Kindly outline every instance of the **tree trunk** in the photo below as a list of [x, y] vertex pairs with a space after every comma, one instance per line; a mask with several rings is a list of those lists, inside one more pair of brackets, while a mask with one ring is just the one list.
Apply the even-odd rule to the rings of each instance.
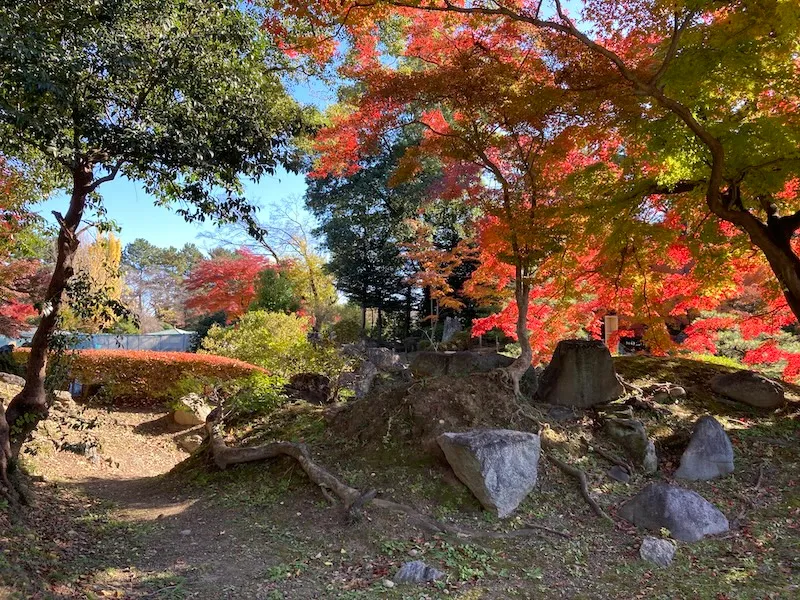
[[379, 304], [377, 312], [377, 334], [378, 340], [382, 340], [383, 336], [383, 315], [382, 306]]
[[529, 303], [530, 283], [523, 269], [518, 265], [516, 269], [515, 298], [518, 309], [516, 328], [517, 338], [521, 348], [521, 355], [506, 369], [512, 380], [515, 395], [521, 398], [520, 381], [531, 365], [532, 359], [532, 351], [529, 340], [530, 334], [527, 324], [527, 315]]
[[404, 338], [410, 337], [411, 327], [411, 320], [412, 298], [412, 290], [409, 285], [406, 292], [405, 304], [404, 327]]
[[55, 330], [65, 288], [73, 273], [73, 261], [79, 242], [77, 234], [92, 181], [92, 168], [84, 163], [73, 172], [73, 189], [66, 217], [56, 214], [61, 226], [58, 234], [56, 263], [47, 291], [41, 320], [33, 337], [26, 370], [26, 382], [23, 389], [11, 402], [5, 412], [5, 427], [0, 422], [0, 445], [3, 449], [2, 476], [3, 483], [7, 482], [6, 476], [9, 461], [16, 459], [24, 441], [41, 419], [46, 417], [48, 409], [45, 393], [45, 381], [49, 343]]
[[366, 314], [367, 310], [366, 305], [363, 301], [361, 307], [361, 335], [366, 337]]

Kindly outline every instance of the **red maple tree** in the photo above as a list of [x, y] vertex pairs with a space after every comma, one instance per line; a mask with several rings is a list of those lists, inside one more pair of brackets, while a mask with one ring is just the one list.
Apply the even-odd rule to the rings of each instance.
[[205, 314], [224, 311], [229, 320], [237, 318], [247, 310], [255, 298], [259, 273], [270, 266], [269, 261], [264, 257], [242, 247], [231, 256], [225, 255], [209, 258], [199, 262], [189, 275], [186, 283], [190, 296], [186, 303], [187, 307], [199, 314]]

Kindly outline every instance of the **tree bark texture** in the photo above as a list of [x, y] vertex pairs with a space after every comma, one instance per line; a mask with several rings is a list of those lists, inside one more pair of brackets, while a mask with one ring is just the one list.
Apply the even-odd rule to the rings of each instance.
[[21, 392], [13, 398], [0, 421], [0, 445], [2, 449], [0, 463], [0, 482], [8, 487], [8, 472], [12, 461], [16, 459], [23, 443], [39, 421], [47, 416], [48, 409], [45, 392], [45, 382], [48, 352], [51, 338], [55, 331], [65, 289], [74, 272], [73, 261], [79, 244], [78, 229], [82, 218], [87, 196], [91, 190], [93, 175], [91, 166], [83, 163], [73, 171], [73, 189], [68, 210], [65, 217], [55, 213], [60, 225], [57, 243], [57, 260], [47, 289], [41, 320], [33, 337], [26, 370], [26, 382]]

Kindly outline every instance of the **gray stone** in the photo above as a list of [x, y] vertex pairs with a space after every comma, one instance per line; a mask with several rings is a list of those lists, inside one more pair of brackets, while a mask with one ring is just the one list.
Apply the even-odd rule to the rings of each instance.
[[749, 370], [741, 370], [732, 373], [717, 375], [709, 382], [713, 391], [729, 398], [758, 408], [773, 409], [781, 407], [785, 404], [784, 389], [779, 383]]
[[457, 317], [446, 317], [443, 325], [442, 342], [446, 343], [452, 340], [455, 335], [462, 330], [461, 322]]
[[715, 506], [693, 491], [659, 482], [649, 484], [635, 496], [619, 507], [618, 514], [624, 519], [638, 526], [657, 532], [665, 527], [674, 539], [691, 542], [699, 540], [708, 535], [712, 535], [728, 531], [729, 527], [727, 518]]
[[624, 483], [628, 483], [630, 480], [630, 475], [626, 469], [618, 465], [613, 465], [607, 472], [608, 477], [614, 480]]
[[360, 399], [366, 396], [369, 392], [375, 378], [378, 374], [378, 368], [370, 361], [364, 361], [361, 364], [356, 374], [356, 378], [354, 386], [355, 398]]
[[404, 563], [393, 579], [396, 584], [410, 583], [422, 583], [434, 581], [445, 576], [446, 574], [428, 565], [422, 561], [418, 560]]
[[502, 518], [511, 514], [533, 488], [537, 480], [540, 451], [540, 436], [531, 433], [498, 429], [480, 429], [462, 433], [445, 433], [438, 437], [437, 441], [458, 478], [467, 486], [486, 509], [493, 511]]
[[191, 393], [179, 399], [174, 406], [173, 418], [176, 424], [190, 426], [204, 424], [212, 409], [203, 398], [197, 394]]
[[734, 458], [733, 447], [727, 434], [718, 421], [710, 416], [703, 416], [695, 424], [690, 441], [682, 456], [680, 466], [674, 477], [690, 480], [708, 480], [734, 472]]
[[653, 473], [657, 471], [658, 461], [653, 441], [649, 439], [644, 425], [640, 421], [633, 419], [612, 418], [605, 420], [605, 432], [624, 449], [625, 453], [635, 466], [642, 469], [646, 473]]
[[640, 557], [644, 560], [665, 568], [671, 565], [675, 554], [676, 549], [675, 544], [668, 540], [652, 537], [645, 537], [640, 547]]
[[376, 366], [379, 371], [394, 372], [399, 371], [403, 369], [403, 365], [400, 360], [400, 356], [393, 351], [387, 348], [366, 348], [365, 351], [367, 359]]
[[8, 373], [0, 372], [0, 382], [10, 385], [24, 387], [25, 383], [25, 378], [12, 374]]
[[564, 406], [554, 405], [548, 410], [547, 417], [553, 421], [560, 422], [576, 419], [577, 417], [573, 408]]
[[539, 381], [536, 396], [539, 402], [581, 407], [587, 407], [608, 402], [620, 396], [624, 390], [617, 378], [610, 353], [605, 345], [599, 340], [562, 340], [557, 346], [550, 364], [545, 369]]
[[686, 397], [687, 394], [685, 389], [680, 386], [673, 386], [675, 387], [670, 387], [668, 392], [670, 397], [675, 399], [682, 398]]

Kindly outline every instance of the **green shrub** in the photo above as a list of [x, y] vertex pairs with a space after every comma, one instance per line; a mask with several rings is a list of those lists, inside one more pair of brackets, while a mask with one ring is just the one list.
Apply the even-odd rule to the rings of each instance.
[[338, 314], [334, 317], [334, 321], [330, 328], [335, 341], [340, 344], [355, 343], [362, 337], [361, 320], [361, 311], [360, 307], [351, 304], [347, 304], [338, 308]]
[[303, 316], [262, 311], [252, 311], [244, 314], [236, 324], [228, 328], [212, 327], [204, 341], [201, 351], [234, 358], [263, 367], [272, 375], [288, 380], [293, 375], [305, 372], [321, 373], [333, 378], [338, 376], [346, 363], [331, 343], [312, 344], [307, 337], [311, 328], [309, 319]]
[[226, 405], [238, 416], [259, 415], [267, 414], [286, 402], [288, 398], [283, 392], [285, 382], [282, 378], [261, 373], [256, 373], [247, 378], [236, 382], [238, 389], [233, 390]]

